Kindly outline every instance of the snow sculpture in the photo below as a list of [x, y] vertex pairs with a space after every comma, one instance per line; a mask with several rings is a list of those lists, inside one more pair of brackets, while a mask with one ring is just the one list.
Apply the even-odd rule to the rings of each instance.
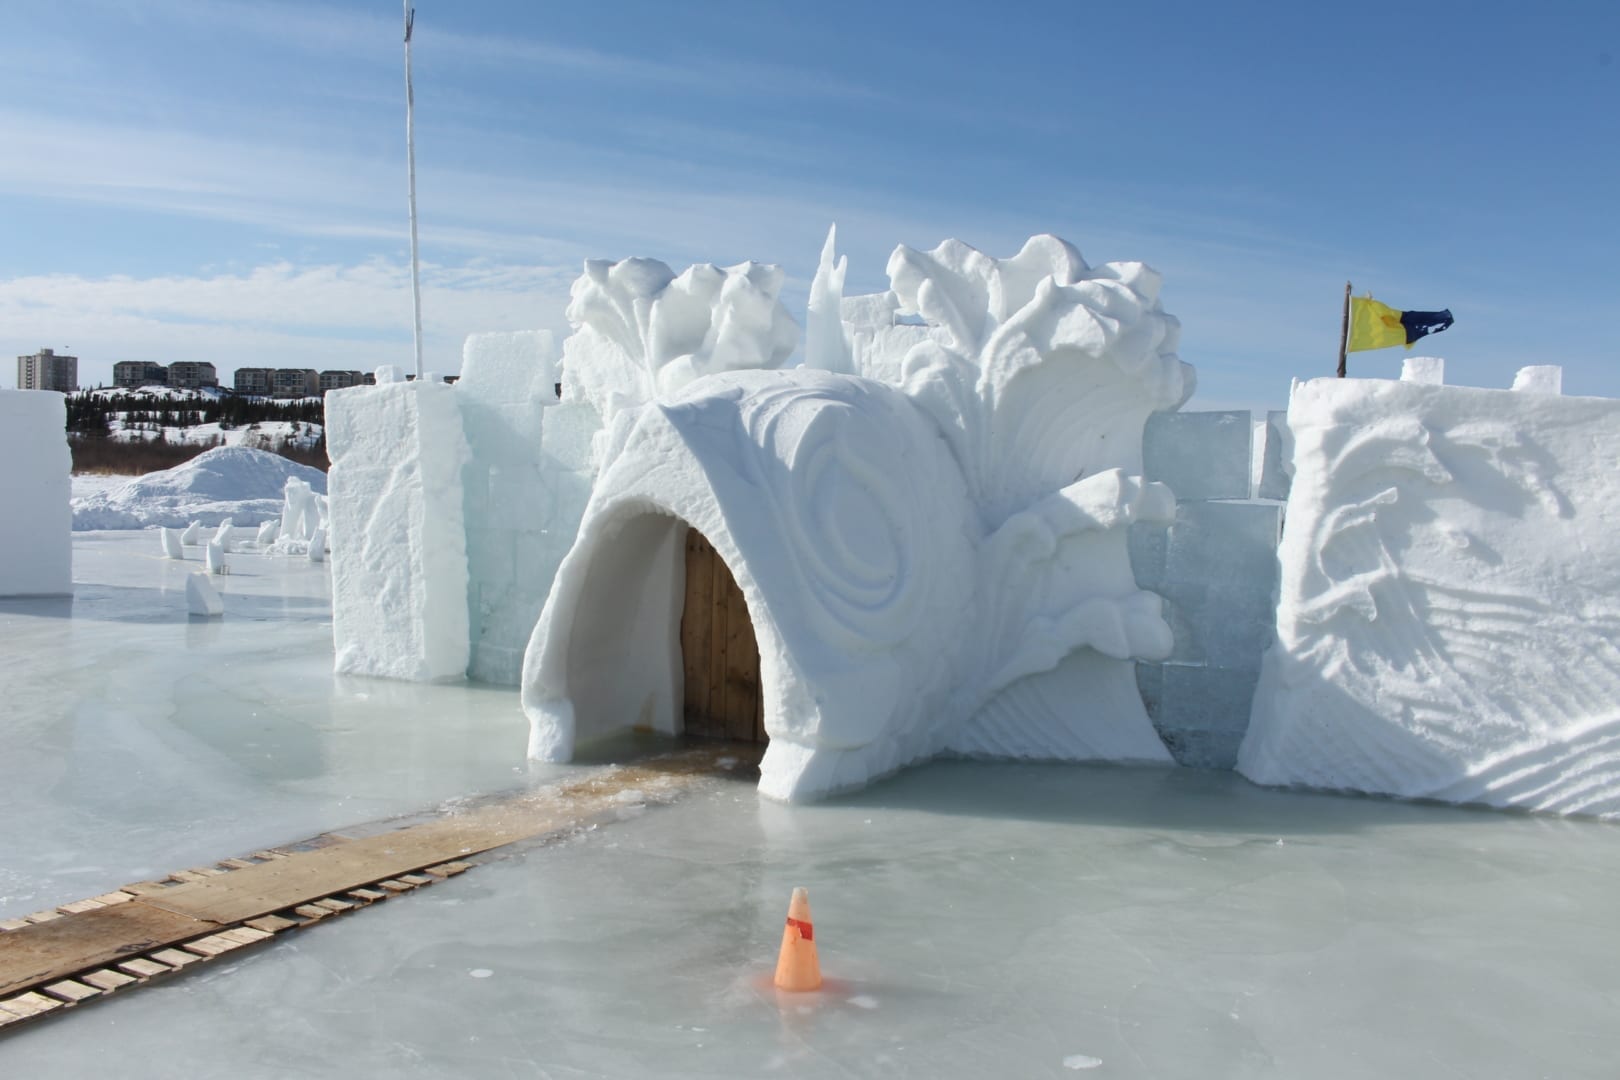
[[673, 394], [702, 375], [729, 370], [780, 367], [798, 343], [796, 325], [778, 299], [784, 276], [780, 268], [751, 262], [723, 269], [710, 264], [693, 265], [676, 277], [664, 262], [634, 257], [615, 263], [588, 259], [582, 276], [573, 284], [567, 318], [578, 329], [565, 344], [563, 365], [572, 390], [577, 390], [608, 426], [618, 413]]
[[1288, 412], [1294, 473], [1279, 556], [1282, 570], [1276, 646], [1266, 655], [1238, 770], [1253, 780], [1620, 818], [1620, 536], [1615, 462], [1620, 460], [1620, 401], [1376, 380], [1320, 379], [1296, 385]]
[[71, 541], [71, 457], [65, 433], [66, 407], [64, 394], [49, 391], [0, 390], [0, 450], [9, 466], [0, 473], [0, 596], [39, 596], [72, 594]]
[[[1158, 276], [1138, 263], [1091, 267], [1063, 240], [1037, 236], [1014, 258], [998, 261], [953, 240], [926, 254], [901, 246], [889, 261], [890, 293], [845, 301], [830, 242], [812, 292], [813, 368], [769, 371], [788, 349], [783, 313], [765, 317], [757, 290], [773, 293], [781, 272], [756, 266], [681, 275], [642, 260], [590, 265], [576, 288], [564, 368], [608, 420], [596, 487], [530, 643], [522, 683], [533, 757], [565, 761], [577, 739], [632, 723], [679, 729], [682, 540], [687, 524], [704, 534], [727, 565], [746, 599], [759, 647], [768, 745], [760, 789], [785, 800], [852, 786], [942, 751], [1075, 758], [1102, 756], [1169, 761], [1136, 696], [1131, 659], [1165, 657], [1172, 643], [1155, 595], [1136, 589], [1125, 542], [1128, 524], [1172, 515], [1172, 493], [1141, 478], [1141, 428], [1151, 411], [1178, 408], [1192, 391], [1191, 369], [1174, 356], [1178, 326], [1158, 305]], [[1110, 706], [1092, 717], [1053, 716], [1046, 678]], [[674, 282], [708, 280], [706, 314]], [[893, 318], [913, 313], [927, 325], [896, 325]]]
[[279, 525], [278, 536], [295, 541], [308, 541], [320, 524], [322, 518], [316, 500], [317, 496], [309, 484], [297, 478], [289, 477], [284, 488], [284, 503]]

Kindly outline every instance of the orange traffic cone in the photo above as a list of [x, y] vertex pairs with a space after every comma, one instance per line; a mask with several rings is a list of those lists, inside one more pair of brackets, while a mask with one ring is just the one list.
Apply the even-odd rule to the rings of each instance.
[[793, 890], [774, 980], [776, 988], [789, 991], [811, 991], [820, 988], [822, 981], [806, 888], [797, 887]]

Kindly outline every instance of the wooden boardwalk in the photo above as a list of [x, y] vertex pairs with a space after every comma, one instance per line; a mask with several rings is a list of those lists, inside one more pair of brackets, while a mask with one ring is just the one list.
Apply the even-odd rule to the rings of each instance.
[[173, 873], [163, 880], [134, 883], [105, 894], [0, 923], [0, 1031], [155, 979], [462, 873], [472, 866], [465, 859], [509, 844], [571, 833], [614, 808], [622, 792], [635, 788], [656, 802], [673, 799], [702, 779], [756, 761], [761, 747], [717, 743], [607, 770], [567, 784], [495, 802], [465, 812], [356, 839], [329, 833], [310, 842]]

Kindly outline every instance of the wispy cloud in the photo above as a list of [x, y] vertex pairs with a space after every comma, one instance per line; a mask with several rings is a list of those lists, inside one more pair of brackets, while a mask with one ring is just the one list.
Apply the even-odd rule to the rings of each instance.
[[[407, 265], [373, 259], [359, 266], [268, 264], [240, 273], [155, 277], [43, 275], [0, 281], [0, 338], [28, 352], [41, 345], [73, 350], [81, 357], [81, 382], [109, 381], [114, 360], [208, 360], [224, 370], [253, 365], [363, 368], [397, 360], [409, 347], [410, 307]], [[458, 370], [461, 344], [468, 333], [486, 330], [560, 326], [574, 267], [485, 263], [454, 267], [426, 266], [423, 275], [424, 328], [429, 362], [441, 370]]]

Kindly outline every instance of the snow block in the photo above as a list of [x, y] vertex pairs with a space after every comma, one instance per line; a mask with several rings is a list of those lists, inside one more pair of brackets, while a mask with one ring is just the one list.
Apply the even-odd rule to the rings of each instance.
[[[471, 334], [464, 343], [461, 373], [457, 387], [460, 403], [496, 406], [531, 402], [550, 404], [556, 402], [557, 365], [552, 334], [546, 330]], [[469, 442], [477, 435], [469, 429]]]
[[71, 539], [71, 457], [67, 441], [65, 396], [51, 391], [0, 390], [0, 453], [7, 465], [0, 472], [0, 539], [0, 596], [52, 596], [72, 594]]
[[[591, 439], [602, 425], [588, 406], [558, 404], [555, 386], [559, 376], [552, 336], [543, 331], [471, 335], [467, 338], [457, 399], [471, 456], [463, 474], [468, 570], [469, 674], [480, 681], [516, 686], [521, 672], [522, 656], [551, 585], [555, 571], [575, 534], [585, 499], [558, 504], [559, 473], [568, 473], [573, 465], [560, 463], [546, 449], [571, 431], [570, 423], [583, 421], [577, 442], [583, 444], [583, 462], [589, 467]], [[590, 476], [577, 482], [588, 498]]]
[[1430, 385], [1444, 385], [1444, 359], [1435, 357], [1408, 357], [1403, 359], [1402, 371], [1400, 377], [1401, 381]]
[[179, 533], [166, 527], [160, 527], [159, 531], [162, 551], [165, 557], [172, 560], [184, 560], [184, 554]]
[[1558, 395], [1562, 393], [1562, 367], [1558, 365], [1534, 365], [1521, 368], [1516, 373], [1512, 389], [1521, 392]]
[[207, 617], [216, 617], [223, 615], [223, 604], [221, 596], [210, 580], [209, 574], [204, 572], [194, 572], [187, 576], [186, 592], [189, 614]]
[[1249, 498], [1250, 491], [1251, 449], [1252, 434], [1250, 413], [1240, 411], [1160, 412], [1149, 417], [1143, 433], [1143, 469], [1146, 479], [1167, 484], [1179, 502]]
[[1286, 414], [1283, 410], [1267, 411], [1265, 423], [1262, 428], [1263, 446], [1261, 456], [1261, 468], [1255, 494], [1258, 499], [1285, 500], [1291, 483], [1292, 469], [1291, 463], [1292, 445], [1286, 422]]
[[1620, 502], [1620, 401], [1379, 380], [1320, 379], [1296, 385], [1287, 418], [1295, 439], [1295, 473], [1282, 545], [1276, 644], [1265, 657], [1238, 768], [1255, 781], [1620, 818]]
[[1258, 678], [1256, 671], [1173, 664], [1157, 665], [1138, 664], [1137, 670], [1138, 686], [1150, 719], [1175, 761], [1183, 766], [1230, 770], [1236, 763], [1247, 725], [1247, 715]]
[[330, 392], [326, 399], [327, 432], [332, 465], [329, 477], [329, 532], [333, 581], [333, 624], [337, 672], [424, 681], [462, 678], [468, 666], [468, 581], [462, 478], [469, 456], [453, 386], [425, 380], [346, 388]]

